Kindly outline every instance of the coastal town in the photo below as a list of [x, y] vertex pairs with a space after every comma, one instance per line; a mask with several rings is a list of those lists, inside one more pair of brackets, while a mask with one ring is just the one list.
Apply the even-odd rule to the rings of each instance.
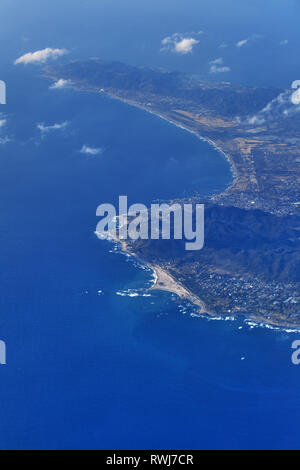
[[[262, 87], [249, 87], [231, 84], [227, 82], [207, 83], [186, 75], [129, 66], [115, 62], [107, 62], [97, 58], [86, 61], [78, 61], [54, 67], [47, 67], [44, 73], [48, 78], [57, 80], [62, 78], [68, 81], [74, 89], [104, 94], [155, 114], [207, 141], [229, 161], [234, 178], [233, 183], [222, 193], [212, 195], [209, 200], [203, 200], [202, 195], [175, 200], [180, 203], [197, 202], [209, 204], [213, 226], [206, 227], [206, 246], [197, 253], [188, 255], [180, 249], [174, 251], [173, 247], [143, 240], [126, 243], [126, 251], [137, 256], [156, 271], [157, 277], [155, 288], [173, 291], [181, 298], [191, 301], [202, 314], [226, 316], [240, 314], [259, 322], [288, 327], [300, 326], [299, 297], [299, 279], [300, 245], [299, 241], [300, 213], [300, 119], [293, 112], [291, 96], [294, 91]], [[215, 240], [214, 235], [217, 226], [219, 239]]]

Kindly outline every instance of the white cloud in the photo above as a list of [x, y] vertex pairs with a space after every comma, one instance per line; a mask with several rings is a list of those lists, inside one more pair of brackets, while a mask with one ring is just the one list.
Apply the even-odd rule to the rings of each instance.
[[4, 129], [7, 123], [7, 120], [5, 114], [1, 113], [0, 114], [0, 131], [2, 136], [0, 138], [0, 145], [7, 144], [8, 142], [12, 142], [12, 140], [8, 135], [4, 135]]
[[58, 79], [54, 84], [49, 87], [51, 89], [61, 89], [67, 87], [72, 84], [72, 81], [68, 79]]
[[42, 123], [37, 124], [37, 128], [43, 133], [41, 134], [51, 131], [55, 130], [59, 130], [63, 129], [67, 127], [69, 123], [70, 122], [66, 121], [62, 123], [56, 123], [52, 125], [46, 126]]
[[101, 148], [90, 147], [86, 145], [83, 145], [80, 151], [80, 153], [91, 155], [95, 155], [103, 153], [103, 149]]
[[223, 64], [223, 59], [224, 58], [221, 57], [217, 58], [209, 62], [209, 63], [213, 65], [213, 64], [218, 65]]
[[246, 39], [242, 40], [241, 40], [236, 43], [237, 48], [238, 47], [241, 47], [248, 43], [249, 42], [249, 38]]
[[[2, 135], [3, 135], [2, 130], [6, 125], [7, 124], [7, 120], [4, 114], [0, 113], [0, 130]], [[5, 144], [12, 141], [12, 140], [9, 136], [5, 136], [0, 137], [0, 145]]]
[[248, 118], [247, 120], [247, 124], [252, 125], [260, 125], [264, 123], [266, 118], [258, 116], [254, 115], [254, 116]]
[[185, 38], [175, 44], [175, 51], [179, 53], [186, 54], [192, 52], [193, 46], [198, 43], [199, 43], [199, 41], [193, 38]]
[[232, 71], [230, 70], [232, 69], [228, 66], [223, 66], [219, 67], [221, 66], [212, 65], [210, 69], [210, 73], [224, 73]]
[[226, 48], [229, 46], [225, 43], [221, 43], [219, 46], [219, 48]]
[[280, 45], [287, 45], [289, 41], [286, 39], [281, 41], [280, 40]]
[[230, 67], [223, 65], [223, 58], [220, 57], [209, 62], [210, 66], [210, 73], [225, 73], [230, 71], [231, 70]]
[[175, 33], [172, 35], [165, 38], [161, 41], [162, 46], [161, 51], [170, 51], [175, 52], [181, 54], [187, 54], [192, 52], [194, 46], [199, 43], [198, 37], [203, 34], [202, 30], [197, 32], [187, 33], [181, 34], [183, 33]]
[[238, 118], [238, 122], [250, 125], [260, 125], [264, 123], [272, 121], [289, 117], [294, 115], [300, 112], [300, 88], [294, 90], [293, 89], [287, 90], [281, 93], [275, 98], [271, 101], [261, 110], [255, 115], [249, 116], [245, 119]]
[[5, 144], [12, 141], [11, 140], [8, 136], [3, 137], [5, 138], [0, 138], [0, 144]]
[[65, 49], [60, 49], [44, 48], [46, 49], [36, 51], [34, 52], [30, 52], [18, 58], [14, 63], [17, 64], [24, 63], [22, 64], [37, 63], [44, 63], [48, 61], [46, 60], [52, 59], [56, 59], [61, 56], [65, 55], [68, 51]]
[[261, 34], [254, 34], [244, 39], [239, 41], [236, 43], [236, 47], [240, 48], [252, 41], [254, 41], [263, 37]]

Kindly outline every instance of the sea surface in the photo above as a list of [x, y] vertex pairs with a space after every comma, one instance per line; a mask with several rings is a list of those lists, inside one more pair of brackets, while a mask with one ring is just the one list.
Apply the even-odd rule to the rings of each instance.
[[[300, 386], [300, 368], [291, 363], [292, 341], [300, 338], [300, 333], [267, 328], [241, 319], [211, 320], [198, 316], [192, 304], [180, 303], [173, 293], [146, 291], [153, 281], [153, 272], [118, 251], [116, 246], [95, 237], [97, 206], [103, 202], [117, 204], [119, 195], [128, 195], [129, 203], [143, 203], [191, 194], [208, 195], [226, 188], [233, 181], [229, 165], [221, 154], [195, 136], [153, 115], [101, 95], [67, 90], [49, 90], [51, 83], [43, 77], [39, 66], [14, 66], [13, 61], [23, 53], [46, 47], [67, 47], [71, 58], [95, 56], [152, 66], [161, 66], [205, 75], [204, 64], [218, 56], [218, 44], [223, 41], [230, 44], [265, 29], [265, 39], [283, 59], [284, 67], [272, 61], [265, 49], [256, 47], [256, 61], [264, 64], [265, 53], [269, 61], [267, 68], [253, 71], [255, 51], [250, 48], [243, 59], [230, 47], [232, 73], [225, 79], [254, 85], [287, 86], [293, 79], [300, 41], [295, 16], [300, 7], [298, 2], [266, 1], [263, 6], [258, 2], [225, 2], [234, 14], [226, 17], [227, 27], [220, 21], [227, 11], [222, 2], [185, 2], [190, 9], [159, 2], [124, 2], [49, 2], [41, 9], [39, 1], [15, 2], [4, 1], [0, 8], [0, 78], [7, 82], [7, 104], [0, 109], [7, 122], [0, 130], [0, 136], [11, 141], [0, 145], [0, 241], [1, 245], [0, 296], [0, 338], [7, 344], [7, 365], [0, 365], [0, 449], [228, 449], [299, 448]], [[160, 39], [176, 31], [194, 31], [199, 29], [206, 31], [205, 47], [186, 57], [159, 52]], [[288, 36], [296, 51], [284, 54], [277, 43]], [[101, 149], [97, 156], [80, 153], [83, 145]], [[63, 128], [44, 130], [48, 126], [63, 123]], [[170, 17], [167, 7], [175, 9]]]

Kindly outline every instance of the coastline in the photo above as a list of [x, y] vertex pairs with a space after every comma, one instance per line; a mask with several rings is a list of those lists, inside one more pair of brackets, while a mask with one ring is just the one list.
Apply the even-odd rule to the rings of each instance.
[[[221, 320], [225, 320], [229, 318], [226, 315], [222, 316], [221, 315], [216, 317], [215, 313], [208, 310], [205, 303], [197, 296], [184, 287], [169, 273], [165, 269], [158, 265], [153, 265], [143, 262], [148, 267], [154, 272], [155, 277], [153, 285], [147, 290], [160, 290], [175, 293], [181, 299], [187, 300], [199, 307], [198, 311], [199, 315], [205, 315], [207, 318]], [[287, 333], [296, 333], [300, 332], [300, 327], [297, 327], [293, 324], [288, 324], [284, 325], [279, 322], [269, 320], [268, 322], [265, 319], [258, 316], [254, 317], [243, 315], [242, 316], [234, 314], [230, 319], [234, 320], [242, 319], [244, 323], [251, 327], [262, 327], [267, 329], [281, 332], [283, 331]]]
[[[220, 192], [214, 193], [207, 197], [213, 202], [217, 198], [221, 198], [229, 193], [238, 182], [240, 177], [240, 175], [235, 162], [231, 155], [227, 153], [214, 141], [210, 137], [205, 137], [181, 122], [177, 122], [164, 115], [157, 111], [148, 108], [132, 100], [124, 98], [107, 91], [104, 89], [90, 89], [84, 86], [76, 85], [76, 83], [72, 83], [67, 87], [77, 91], [84, 91], [84, 92], [101, 94], [111, 99], [113, 99], [142, 110], [159, 118], [183, 130], [192, 134], [200, 140], [207, 143], [225, 158], [229, 165], [231, 174], [233, 178], [231, 183]], [[58, 80], [59, 77], [48, 73], [43, 75], [45, 78], [53, 80]]]
[[[211, 138], [205, 137], [194, 130], [190, 128], [185, 124], [176, 121], [155, 110], [149, 108], [140, 104], [135, 101], [121, 97], [105, 90], [106, 89], [90, 89], [84, 86], [76, 85], [76, 83], [72, 83], [67, 87], [79, 91], [91, 92], [105, 95], [105, 96], [127, 104], [127, 105], [135, 107], [155, 116], [160, 118], [173, 125], [192, 134], [200, 140], [206, 142], [211, 146], [225, 158], [229, 164], [231, 173], [233, 177], [232, 181], [224, 190], [219, 193], [211, 195], [211, 197], [220, 196], [229, 191], [231, 188], [237, 181], [239, 177], [239, 173], [233, 158], [221, 148]], [[44, 74], [44, 78], [45, 77], [52, 80], [58, 80], [60, 77], [50, 74]]]
[[[154, 109], [139, 103], [133, 100], [121, 97], [103, 89], [94, 87], [89, 88], [83, 84], [71, 83], [70, 88], [78, 91], [100, 93], [109, 98], [123, 102], [128, 105], [133, 106], [162, 119], [194, 135], [199, 139], [206, 142], [225, 157], [230, 166], [233, 177], [233, 181], [222, 191], [208, 196], [211, 201], [222, 199], [224, 195], [228, 194], [237, 185], [242, 182], [245, 176], [240, 168], [236, 166], [234, 154], [227, 153], [219, 146], [224, 144], [226, 150], [226, 142], [217, 140], [218, 144], [209, 137], [205, 137], [198, 132], [198, 128], [195, 130], [191, 124], [182, 123], [179, 115], [179, 121], [177, 121], [177, 114], [173, 120], [173, 116], [169, 117], [167, 112], [164, 114]], [[127, 246], [126, 242], [119, 240], [115, 240], [121, 247], [121, 251], [128, 255], [136, 258], [140, 263], [153, 271], [155, 278], [152, 286], [147, 290], [164, 290], [176, 294], [179, 298], [188, 300], [199, 308], [199, 314], [206, 315], [213, 317], [215, 314], [207, 309], [205, 303], [195, 294], [182, 285], [179, 280], [172, 276], [165, 267], [158, 264], [152, 264], [140, 258]], [[258, 326], [264, 326], [268, 328], [283, 330], [288, 332], [299, 331], [294, 329], [295, 324], [287, 321], [287, 318], [277, 317], [272, 321], [270, 318], [267, 319], [256, 312], [253, 316], [246, 317], [246, 314], [242, 314], [245, 320], [253, 322]], [[46, 75], [47, 78], [58, 79], [53, 75]], [[236, 312], [235, 318], [239, 317], [239, 312]], [[240, 192], [240, 186], [236, 189]], [[229, 152], [232, 147], [228, 146]], [[203, 130], [200, 126], [200, 132]]]
[[188, 300], [189, 301], [198, 307], [198, 313], [201, 314], [213, 315], [213, 313], [208, 310], [204, 302], [197, 296], [191, 292], [170, 274], [167, 270], [160, 266], [156, 264], [152, 264], [138, 257], [135, 253], [128, 249], [126, 241], [119, 239], [115, 241], [121, 246], [121, 252], [133, 257], [137, 260], [143, 265], [146, 266], [153, 271], [154, 276], [154, 280], [152, 286], [147, 289], [148, 291], [155, 290], [160, 290], [165, 291], [176, 294], [180, 299]]
[[[129, 251], [125, 241], [118, 240], [121, 247], [122, 252], [135, 257], [139, 262], [152, 270], [154, 274], [154, 283], [148, 290], [161, 290], [176, 294], [180, 299], [184, 299], [189, 301], [198, 307], [198, 313], [204, 315], [215, 315], [206, 306], [206, 304], [197, 296], [181, 285], [179, 281], [174, 278], [170, 273], [158, 265], [153, 265], [141, 259], [133, 252]], [[202, 141], [206, 142], [224, 157], [229, 163], [233, 179], [230, 185], [218, 194], [221, 195], [230, 190], [238, 178], [238, 174], [235, 163], [231, 156], [227, 154], [212, 140], [199, 134], [195, 131], [184, 125], [168, 118], [160, 113], [149, 109], [131, 100], [125, 99], [111, 93], [100, 90], [98, 92], [108, 97], [125, 103], [128, 105], [133, 106], [162, 119], [175, 126], [192, 134]], [[217, 195], [215, 194], [210, 196], [213, 197]]]
[[158, 290], [168, 292], [177, 295], [179, 299], [189, 301], [197, 307], [197, 314], [201, 315], [210, 320], [238, 320], [240, 319], [251, 328], [260, 327], [279, 332], [294, 333], [300, 332], [300, 328], [293, 324], [286, 323], [286, 324], [276, 321], [266, 320], [262, 317], [258, 316], [247, 316], [246, 314], [236, 313], [229, 317], [225, 314], [216, 316], [216, 314], [208, 309], [204, 301], [202, 301], [200, 297], [192, 293], [177, 280], [164, 268], [156, 264], [152, 264], [140, 258], [133, 252], [128, 249], [126, 242], [119, 240], [117, 242], [121, 247], [121, 252], [133, 257], [140, 263], [148, 268], [153, 272], [154, 276], [153, 284], [147, 289], [147, 292]]
[[207, 309], [204, 302], [197, 296], [191, 293], [188, 289], [184, 287], [169, 273], [159, 265], [152, 265], [147, 262], [147, 266], [153, 270], [155, 274], [155, 278], [154, 283], [148, 290], [162, 290], [177, 294], [179, 298], [183, 299], [188, 300], [194, 304], [199, 308], [198, 312], [201, 314], [212, 314]]
[[[150, 263], [138, 257], [133, 251], [129, 250], [125, 241], [120, 240], [116, 240], [121, 247], [121, 251], [126, 254], [135, 257], [142, 265], [146, 266], [154, 272], [154, 281], [152, 286], [147, 290], [159, 290], [169, 292], [177, 295], [179, 299], [188, 300], [198, 308], [199, 315], [205, 315], [212, 318], [215, 317], [215, 313], [208, 309], [205, 303], [198, 296], [194, 294], [185, 287], [164, 268], [159, 265]], [[219, 193], [212, 194], [210, 197], [212, 200], [216, 197], [221, 197], [229, 191], [238, 181], [239, 175], [234, 161], [230, 155], [225, 153], [212, 139], [202, 136], [192, 129], [165, 116], [153, 110], [151, 110], [133, 101], [125, 99], [104, 91], [97, 91], [108, 97], [125, 103], [126, 104], [140, 109], [162, 119], [175, 126], [192, 134], [201, 140], [206, 142], [210, 145], [217, 151], [223, 155], [230, 164], [231, 171], [234, 178], [230, 185]], [[292, 328], [295, 326], [288, 324], [284, 325], [275, 321], [266, 321], [258, 316], [256, 317], [248, 317], [244, 316], [244, 321], [249, 321], [258, 326], [263, 326], [267, 328], [274, 329], [283, 330], [287, 332], [299, 331]]]
[[228, 162], [230, 166], [230, 170], [233, 177], [233, 180], [229, 186], [223, 191], [218, 195], [222, 195], [225, 191], [227, 192], [235, 183], [239, 176], [237, 168], [235, 163], [231, 155], [227, 153], [216, 144], [213, 140], [198, 133], [184, 124], [177, 122], [154, 110], [148, 108], [131, 100], [120, 97], [112, 93], [101, 91], [95, 91], [102, 94], [106, 96], [117, 100], [140, 109], [146, 112], [162, 119], [169, 123], [190, 133], [197, 137], [200, 140], [206, 142], [211, 146], [225, 158]]

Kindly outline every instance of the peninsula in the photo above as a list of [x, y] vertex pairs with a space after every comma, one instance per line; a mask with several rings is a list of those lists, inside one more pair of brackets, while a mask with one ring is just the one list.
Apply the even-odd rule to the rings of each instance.
[[156, 114], [200, 136], [216, 147], [230, 161], [235, 177], [233, 184], [221, 194], [214, 194], [206, 201], [189, 198], [175, 202], [205, 202], [205, 247], [198, 252], [186, 252], [181, 240], [140, 240], [127, 242], [126, 250], [148, 263], [158, 272], [160, 279], [155, 287], [164, 289], [177, 282], [177, 293], [183, 297], [188, 298], [198, 307], [200, 312], [223, 316], [240, 314], [257, 321], [285, 327], [300, 327], [299, 296], [300, 253], [300, 113], [291, 100], [293, 90], [284, 90], [265, 87], [249, 87], [227, 83], [207, 83], [195, 77], [179, 73], [133, 66], [94, 58], [89, 60], [72, 62], [44, 69], [46, 76], [55, 80], [64, 79], [76, 89], [101, 93]]

